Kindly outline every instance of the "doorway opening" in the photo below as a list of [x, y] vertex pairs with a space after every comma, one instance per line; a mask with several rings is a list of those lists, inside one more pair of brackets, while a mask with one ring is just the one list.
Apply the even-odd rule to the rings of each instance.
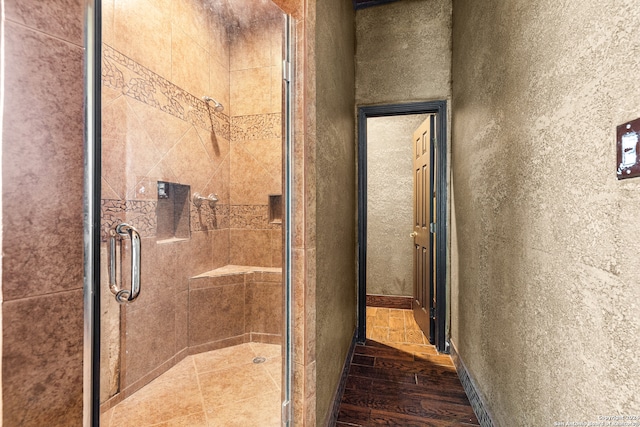
[[[381, 259], [383, 264], [368, 267], [367, 261], [375, 252], [368, 243], [370, 194], [368, 165], [369, 159], [368, 152], [369, 146], [368, 129], [373, 119], [397, 116], [411, 116], [424, 126], [412, 128], [407, 136], [408, 152], [412, 153], [414, 170], [417, 158], [422, 157], [424, 169], [417, 174], [412, 169], [410, 157], [406, 172], [412, 175], [413, 206], [410, 214], [411, 222], [406, 223], [407, 239], [414, 239], [414, 247], [407, 243], [410, 259], [400, 260], [399, 265], [412, 265], [411, 291], [410, 304], [407, 308], [413, 308], [415, 316], [425, 335], [439, 352], [449, 353], [449, 345], [447, 329], [449, 316], [447, 292], [447, 175], [446, 100], [414, 103], [358, 107], [358, 274], [358, 318], [357, 335], [359, 343], [365, 342], [367, 334], [367, 298], [371, 301], [376, 299], [375, 295], [367, 294], [368, 280], [375, 280], [371, 272], [386, 268], [384, 263], [391, 259], [391, 251], [387, 248], [381, 252], [386, 253], [388, 260]], [[385, 209], [388, 222], [394, 221], [395, 210]], [[416, 189], [423, 190], [425, 196], [416, 203]], [[412, 133], [421, 129], [419, 141], [413, 141]], [[395, 288], [403, 288], [400, 278], [396, 284], [387, 284]], [[425, 244], [417, 244], [420, 236]], [[402, 289], [392, 289], [396, 293], [402, 293]], [[418, 210], [417, 205], [424, 205]]]

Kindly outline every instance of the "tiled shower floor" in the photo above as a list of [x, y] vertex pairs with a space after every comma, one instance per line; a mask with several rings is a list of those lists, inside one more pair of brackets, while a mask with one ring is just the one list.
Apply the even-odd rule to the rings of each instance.
[[[161, 376], [102, 415], [101, 425], [109, 427], [170, 427], [257, 426], [263, 427], [280, 426], [281, 378], [281, 347], [277, 345], [257, 343], [248, 343], [187, 357]], [[266, 357], [266, 362], [259, 364], [252, 363], [256, 356]]]

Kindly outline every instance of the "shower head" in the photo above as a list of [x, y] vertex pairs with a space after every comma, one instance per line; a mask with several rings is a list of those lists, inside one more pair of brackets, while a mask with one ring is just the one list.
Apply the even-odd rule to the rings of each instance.
[[207, 102], [205, 103], [213, 102], [214, 107], [214, 111], [219, 112], [223, 111], [224, 110], [224, 106], [221, 103], [214, 99], [208, 96], [203, 96], [203, 101]]

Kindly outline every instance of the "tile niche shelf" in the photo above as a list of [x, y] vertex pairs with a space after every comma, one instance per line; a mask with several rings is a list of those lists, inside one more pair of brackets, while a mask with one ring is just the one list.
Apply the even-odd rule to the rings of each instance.
[[157, 188], [158, 201], [156, 210], [157, 220], [157, 244], [164, 244], [188, 240], [190, 237], [190, 186], [167, 182], [158, 181]]
[[278, 224], [282, 224], [282, 195], [269, 195], [269, 223]]

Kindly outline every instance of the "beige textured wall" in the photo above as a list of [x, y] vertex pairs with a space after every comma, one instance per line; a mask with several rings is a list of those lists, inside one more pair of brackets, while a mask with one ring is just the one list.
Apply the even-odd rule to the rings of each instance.
[[440, 99], [447, 99], [450, 93], [451, 47], [451, 0], [405, 0], [398, 2], [359, 10], [356, 15], [357, 50], [356, 55], [356, 104], [360, 105]]
[[316, 308], [317, 317], [316, 330], [317, 392], [316, 397], [317, 423], [321, 426], [332, 402], [332, 398], [339, 380], [343, 363], [355, 328], [356, 294], [355, 226], [356, 215], [354, 123], [354, 14], [352, 4], [341, 0], [317, 2], [316, 19], [316, 82], [317, 104], [316, 183], [317, 187], [316, 228], [317, 241]]
[[427, 115], [407, 115], [405, 116], [367, 118], [367, 261], [366, 282], [368, 295], [384, 295], [411, 296], [413, 292], [413, 253], [412, 240], [408, 236], [413, 230], [413, 199], [412, 134]]
[[560, 2], [538, 0], [529, 2], [456, 0], [454, 4], [453, 49], [453, 129], [452, 158], [458, 269], [454, 286], [453, 341], [500, 425], [551, 425], [555, 421], [596, 421], [600, 415], [636, 415], [640, 413], [640, 341], [640, 281], [638, 228], [640, 224], [640, 179], [616, 181], [615, 126], [640, 116], [640, 87], [637, 74], [640, 67], [640, 11], [635, 0]]

